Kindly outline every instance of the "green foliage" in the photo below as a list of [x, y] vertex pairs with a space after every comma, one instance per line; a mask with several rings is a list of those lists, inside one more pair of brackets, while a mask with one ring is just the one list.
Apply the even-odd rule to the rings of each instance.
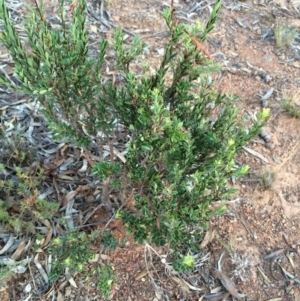
[[[248, 120], [240, 119], [235, 97], [214, 91], [209, 73], [219, 69], [195, 45], [190, 35], [201, 35], [200, 41], [204, 41], [214, 25], [222, 1], [217, 1], [206, 26], [174, 25], [171, 8], [162, 12], [170, 31], [170, 38], [165, 47], [165, 54], [154, 76], [149, 74], [149, 69], [145, 63], [141, 74], [132, 72], [130, 66], [143, 51], [145, 45], [138, 36], [134, 38], [129, 49], [124, 44], [124, 36], [121, 29], [116, 29], [112, 46], [115, 52], [115, 66], [120, 72], [120, 84], [103, 80], [101, 74], [105, 65], [105, 54], [109, 43], [103, 39], [99, 43], [99, 57], [95, 59], [89, 58], [85, 22], [85, 0], [79, 0], [68, 28], [61, 5], [61, 29], [48, 29], [41, 6], [34, 9], [26, 27], [30, 51], [26, 51], [10, 20], [4, 1], [0, 0], [0, 18], [4, 20], [5, 28], [0, 39], [10, 52], [15, 62], [15, 71], [23, 86], [12, 86], [3, 75], [0, 82], [9, 87], [35, 95], [44, 107], [44, 113], [56, 137], [68, 138], [86, 147], [92, 140], [97, 142], [101, 151], [104, 142], [110, 146], [110, 161], [104, 161], [94, 166], [93, 173], [103, 179], [115, 177], [109, 184], [126, 192], [120, 194], [122, 202], [125, 193], [134, 195], [135, 209], [118, 211], [137, 242], [150, 241], [160, 246], [168, 243], [177, 255], [184, 250], [198, 248], [201, 230], [209, 219], [224, 212], [224, 207], [211, 210], [210, 205], [217, 200], [227, 200], [234, 191], [226, 185], [229, 178], [244, 175], [249, 168], [242, 166], [236, 169], [234, 161], [236, 153], [253, 137], [259, 133], [268, 114], [268, 110], [258, 113], [252, 126]], [[126, 146], [126, 163], [122, 166], [116, 162], [112, 137], [117, 124], [121, 124], [126, 136], [130, 138]], [[70, 259], [73, 243], [58, 247], [63, 251], [57, 257], [68, 256], [62, 260], [63, 268], [56, 267], [56, 275], [76, 260]], [[190, 266], [190, 260], [178, 258], [178, 268]]]
[[188, 255], [183, 258], [183, 262], [184, 266], [188, 267], [189, 268], [195, 267], [194, 266], [195, 262], [194, 258], [190, 255]]
[[102, 236], [101, 242], [105, 248], [108, 248], [114, 250], [118, 246], [118, 242], [112, 234], [108, 232], [105, 232]]
[[49, 253], [53, 255], [53, 260], [49, 279], [54, 282], [60, 275], [64, 274], [66, 268], [68, 268], [69, 272], [72, 273], [82, 272], [84, 267], [84, 263], [92, 259], [92, 254], [89, 250], [89, 246], [94, 238], [92, 234], [88, 235], [83, 232], [79, 233], [75, 231], [63, 236], [55, 238], [51, 243], [49, 249]]
[[74, 10], [71, 24], [67, 27], [65, 18], [64, 1], [60, 1], [60, 14], [61, 28], [55, 29], [49, 29], [42, 10], [41, 6], [32, 9], [31, 14], [24, 23], [26, 28], [27, 39], [26, 44], [31, 49], [27, 51], [11, 22], [4, 0], [0, 0], [0, 17], [4, 22], [4, 28], [0, 40], [9, 51], [15, 63], [15, 72], [23, 86], [12, 85], [2, 74], [0, 78], [0, 83], [9, 87], [35, 96], [44, 105], [44, 113], [57, 139], [62, 137], [76, 140], [79, 144], [88, 145], [91, 139], [83, 133], [95, 135], [99, 130], [110, 132], [113, 128], [114, 112], [111, 107], [110, 96], [102, 86], [101, 68], [104, 62], [104, 58], [107, 41], [103, 39], [99, 41], [100, 51], [99, 57], [95, 60], [87, 57], [88, 48], [87, 46], [88, 40], [85, 23], [86, 13], [86, 6], [85, 1], [81, 0]]
[[173, 262], [172, 265], [175, 270], [179, 272], [184, 272], [189, 270], [193, 270], [195, 262], [194, 257], [190, 255], [185, 255], [187, 256], [177, 256], [175, 257]]
[[104, 297], [107, 298], [108, 298], [113, 284], [114, 282], [114, 276], [112, 267], [110, 265], [107, 265], [103, 266], [98, 266], [94, 272], [95, 275], [96, 273], [97, 279], [97, 286], [101, 291]]
[[111, 175], [115, 174], [120, 171], [121, 167], [122, 166], [118, 163], [111, 163], [107, 161], [103, 161], [103, 162], [93, 164], [92, 172], [95, 176], [96, 174], [100, 179], [104, 179], [109, 177]]

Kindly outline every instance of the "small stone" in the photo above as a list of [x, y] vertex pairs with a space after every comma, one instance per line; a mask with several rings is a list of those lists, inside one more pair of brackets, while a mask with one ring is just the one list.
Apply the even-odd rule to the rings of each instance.
[[272, 61], [272, 57], [270, 56], [265, 56], [265, 60], [271, 62]]
[[156, 50], [160, 56], [163, 56], [165, 51], [165, 49], [163, 48], [156, 48]]
[[255, 76], [255, 80], [260, 81], [261, 77], [260, 79], [260, 76]]
[[268, 83], [272, 80], [272, 77], [268, 75], [266, 75], [265, 78], [265, 82]]
[[265, 143], [265, 147], [271, 150], [275, 148], [275, 145], [273, 143], [267, 142], [269, 143]]
[[261, 131], [259, 134], [259, 137], [263, 139], [265, 142], [269, 142], [271, 138], [269, 134], [265, 131]]

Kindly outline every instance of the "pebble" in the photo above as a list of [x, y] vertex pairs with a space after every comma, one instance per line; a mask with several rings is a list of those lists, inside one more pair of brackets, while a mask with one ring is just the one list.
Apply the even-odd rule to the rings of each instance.
[[269, 142], [271, 138], [269, 134], [265, 131], [261, 131], [259, 134], [259, 137], [263, 139], [265, 142]]
[[265, 78], [265, 82], [268, 83], [272, 80], [272, 77], [268, 75], [266, 75]]
[[267, 142], [269, 143], [265, 143], [265, 147], [271, 150], [275, 148], [275, 145], [273, 143]]
[[255, 80], [260, 81], [261, 77], [260, 79], [260, 76], [256, 75], [258, 76], [255, 76]]
[[265, 56], [265, 60], [271, 62], [272, 61], [272, 57], [270, 56]]

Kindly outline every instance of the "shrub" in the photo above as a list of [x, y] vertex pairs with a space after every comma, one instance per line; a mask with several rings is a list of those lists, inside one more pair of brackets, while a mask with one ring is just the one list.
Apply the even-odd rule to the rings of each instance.
[[[100, 39], [98, 58], [88, 57], [88, 39], [85, 22], [86, 5], [84, 0], [79, 0], [75, 8], [71, 10], [72, 17], [69, 27], [66, 23], [62, 0], [60, 9], [61, 29], [49, 29], [41, 6], [36, 6], [26, 24], [27, 42], [22, 42], [10, 20], [8, 11], [1, 0], [0, 16], [4, 23], [4, 30], [0, 39], [9, 51], [15, 62], [15, 72], [21, 84], [12, 84], [2, 75], [0, 82], [10, 88], [34, 95], [44, 108], [44, 113], [56, 139], [66, 138], [86, 147], [95, 142], [101, 150], [104, 144], [109, 144], [110, 158], [93, 168], [93, 173], [99, 176], [106, 185], [112, 185], [120, 191], [120, 198], [124, 203], [130, 194], [134, 196], [134, 210], [118, 210], [118, 217], [122, 217], [126, 225], [139, 243], [148, 240], [160, 246], [167, 243], [178, 254], [187, 248], [197, 247], [202, 229], [210, 218], [223, 212], [225, 208], [210, 209], [211, 203], [228, 198], [235, 191], [227, 186], [228, 179], [246, 174], [247, 166], [235, 167], [234, 158], [237, 152], [254, 136], [259, 132], [268, 114], [268, 110], [258, 113], [252, 125], [246, 120], [240, 118], [235, 104], [236, 98], [215, 91], [209, 73], [219, 68], [206, 58], [209, 54], [201, 46], [213, 27], [222, 1], [217, 0], [206, 26], [175, 24], [173, 8], [162, 12], [170, 31], [163, 58], [154, 76], [149, 73], [149, 66], [145, 63], [141, 74], [133, 73], [130, 67], [146, 46], [139, 37], [134, 37], [129, 48], [124, 46], [122, 29], [116, 29], [111, 47], [106, 39]], [[107, 46], [115, 50], [115, 67], [119, 72], [121, 82], [104, 81], [101, 74], [105, 71], [105, 57]], [[126, 146], [126, 163], [119, 165], [113, 143], [119, 128], [129, 140]], [[113, 185], [117, 179], [121, 185]], [[195, 35], [201, 35], [198, 42]]]

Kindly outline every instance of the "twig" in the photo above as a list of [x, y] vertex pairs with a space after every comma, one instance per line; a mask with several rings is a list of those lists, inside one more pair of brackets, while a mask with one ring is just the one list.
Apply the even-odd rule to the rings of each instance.
[[29, 270], [33, 283], [35, 290], [38, 291], [35, 281], [34, 277], [32, 273], [31, 267], [30, 266], [30, 262], [28, 265]]
[[96, 208], [92, 209], [94, 210], [88, 214], [87, 215], [85, 219], [82, 224], [84, 225], [91, 217], [97, 210], [103, 206], [105, 205], [103, 204], [99, 204]]
[[9, 76], [5, 70], [4, 67], [6, 67], [6, 65], [2, 66], [0, 66], [0, 70], [4, 75], [7, 80], [14, 86], [16, 85]]
[[[88, 9], [88, 11], [92, 16], [93, 17], [98, 21], [100, 22], [105, 26], [109, 28], [113, 27], [115, 28], [119, 26], [115, 24], [106, 20], [104, 17], [102, 18], [95, 13], [92, 9]], [[124, 28], [122, 28], [122, 31], [133, 36], [135, 36], [135, 33], [131, 31]]]
[[104, 8], [104, 1], [101, 1], [100, 4], [100, 16], [102, 20], [104, 17], [104, 12], [103, 14]]
[[242, 224], [252, 238], [255, 239], [255, 237], [250, 231], [243, 220], [241, 220], [243, 219], [239, 217], [239, 219]]
[[268, 159], [267, 159], [259, 153], [247, 147], [243, 146], [243, 149], [254, 156], [257, 157], [266, 163], [269, 163]]

